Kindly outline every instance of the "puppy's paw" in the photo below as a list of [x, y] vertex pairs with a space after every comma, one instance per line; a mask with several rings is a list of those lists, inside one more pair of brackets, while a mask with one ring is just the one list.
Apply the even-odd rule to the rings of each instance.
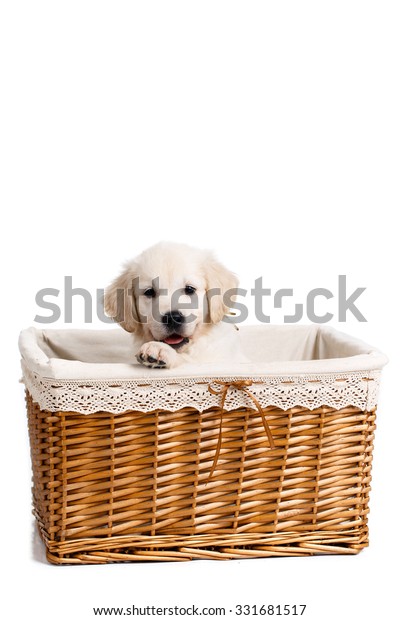
[[176, 363], [177, 353], [167, 344], [155, 341], [144, 343], [136, 356], [137, 361], [146, 367], [155, 368], [170, 368], [177, 364]]

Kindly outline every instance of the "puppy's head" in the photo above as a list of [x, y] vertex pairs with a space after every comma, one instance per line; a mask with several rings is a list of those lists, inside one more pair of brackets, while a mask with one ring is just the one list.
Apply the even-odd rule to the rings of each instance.
[[219, 263], [209, 251], [194, 248], [181, 244], [164, 242], [151, 247], [131, 262], [127, 263], [121, 275], [106, 289], [104, 301], [106, 313], [114, 318], [127, 331], [136, 332], [143, 338], [144, 342], [153, 340], [162, 341], [180, 351], [185, 349], [205, 331], [210, 324], [218, 323], [229, 310], [229, 302], [233, 300], [238, 283], [236, 276]]

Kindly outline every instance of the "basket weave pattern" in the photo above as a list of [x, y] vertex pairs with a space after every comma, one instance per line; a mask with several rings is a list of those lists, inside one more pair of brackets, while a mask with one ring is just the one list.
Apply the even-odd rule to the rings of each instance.
[[[42, 410], [27, 392], [27, 402], [33, 475], [33, 496], [34, 510], [50, 561], [57, 564], [210, 558], [218, 559], [334, 553], [356, 553], [368, 544], [367, 516], [371, 476], [372, 447], [375, 427], [375, 408], [368, 412], [349, 405], [338, 410], [325, 406], [312, 410], [302, 407], [294, 407], [285, 411], [274, 406], [263, 408], [276, 448], [271, 449], [259, 411], [244, 407], [224, 412], [220, 438], [221, 411], [215, 407], [202, 412], [191, 406], [172, 412], [159, 409], [151, 412], [131, 411], [118, 414], [101, 412], [85, 415], [74, 412], [50, 412]], [[210, 475], [219, 439], [221, 443], [215, 471]]]

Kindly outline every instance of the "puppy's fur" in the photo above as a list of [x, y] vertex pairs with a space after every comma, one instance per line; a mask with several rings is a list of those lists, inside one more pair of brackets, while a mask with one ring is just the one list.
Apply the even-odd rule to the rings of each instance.
[[133, 336], [136, 358], [143, 365], [154, 368], [173, 368], [185, 362], [202, 363], [225, 359], [241, 358], [237, 338], [237, 333], [232, 325], [221, 321], [229, 310], [223, 298], [226, 291], [232, 302], [238, 283], [236, 276], [219, 263], [209, 251], [193, 248], [183, 244], [162, 242], [148, 249], [135, 259], [127, 263], [123, 271], [106, 290], [104, 300], [105, 311]]

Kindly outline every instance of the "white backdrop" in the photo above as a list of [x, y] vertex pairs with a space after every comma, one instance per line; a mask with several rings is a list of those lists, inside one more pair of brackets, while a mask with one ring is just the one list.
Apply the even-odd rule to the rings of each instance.
[[[394, 617], [398, 611], [397, 581], [389, 563], [398, 559], [398, 394], [398, 240], [400, 111], [399, 68], [399, 8], [396, 2], [210, 2], [89, 2], [4, 2], [0, 9], [2, 222], [3, 423], [2, 428], [2, 556], [6, 581], [1, 606], [5, 616], [45, 620], [93, 617], [93, 606], [197, 605], [233, 608], [237, 603], [307, 604], [306, 619]], [[357, 304], [368, 321], [360, 324], [353, 316], [339, 325], [334, 299], [319, 308], [336, 314], [330, 324], [377, 346], [390, 357], [382, 385], [374, 459], [369, 548], [356, 557], [281, 558], [245, 561], [79, 567], [48, 566], [30, 514], [30, 461], [17, 344], [18, 331], [34, 324], [36, 291], [46, 287], [62, 289], [64, 276], [72, 275], [74, 285], [94, 290], [105, 286], [117, 273], [122, 262], [162, 238], [214, 249], [221, 260], [239, 275], [242, 286], [249, 288], [260, 275], [268, 288], [294, 288], [295, 301], [302, 303], [308, 290], [321, 286], [336, 291], [338, 274], [346, 274], [349, 288], [366, 287]], [[72, 327], [83, 327], [83, 309], [76, 300]], [[284, 314], [275, 312], [272, 320], [282, 323]], [[64, 327], [63, 317], [53, 326]]]

